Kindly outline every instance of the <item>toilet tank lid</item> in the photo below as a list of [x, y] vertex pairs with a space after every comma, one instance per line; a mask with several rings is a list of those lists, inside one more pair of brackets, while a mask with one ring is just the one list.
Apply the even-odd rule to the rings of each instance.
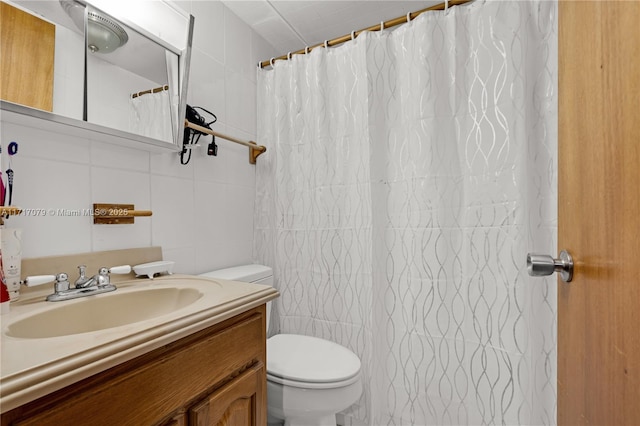
[[256, 264], [249, 264], [207, 272], [200, 275], [210, 278], [214, 278], [246, 282], [254, 282], [268, 277], [273, 275], [272, 268], [264, 265]]

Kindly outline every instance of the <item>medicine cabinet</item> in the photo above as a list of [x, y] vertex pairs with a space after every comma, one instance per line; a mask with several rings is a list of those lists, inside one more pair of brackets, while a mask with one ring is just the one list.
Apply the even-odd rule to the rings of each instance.
[[155, 0], [132, 0], [127, 2], [103, 0], [2, 0], [2, 76], [1, 107], [3, 120], [45, 128], [52, 125], [74, 130], [75, 135], [89, 130], [90, 135], [103, 135], [157, 148], [178, 151], [182, 143], [194, 18], [168, 2]]

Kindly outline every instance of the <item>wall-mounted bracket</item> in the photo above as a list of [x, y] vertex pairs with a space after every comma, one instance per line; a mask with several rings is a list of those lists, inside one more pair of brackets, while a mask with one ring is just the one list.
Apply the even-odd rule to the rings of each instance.
[[12, 215], [18, 215], [22, 213], [22, 209], [18, 207], [14, 206], [4, 206], [0, 207], [0, 225], [4, 225], [4, 219], [7, 218]]
[[0, 215], [3, 216], [19, 215], [22, 211], [22, 209], [18, 207], [14, 206], [3, 206], [1, 207], [0, 208]]
[[249, 140], [249, 144], [256, 145], [254, 146], [249, 146], [249, 160], [250, 164], [256, 164], [256, 160], [258, 156], [259, 156], [266, 151], [266, 147], [258, 145], [254, 142]]
[[152, 211], [148, 210], [135, 210], [135, 206], [132, 204], [120, 204], [94, 203], [92, 213], [93, 211], [94, 224], [134, 224], [134, 217], [145, 217], [152, 216]]

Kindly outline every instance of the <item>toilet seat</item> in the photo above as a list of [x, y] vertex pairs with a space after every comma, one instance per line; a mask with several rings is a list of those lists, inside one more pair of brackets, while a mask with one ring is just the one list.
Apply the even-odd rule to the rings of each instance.
[[310, 382], [296, 381], [280, 378], [282, 377], [273, 376], [267, 373], [267, 381], [273, 383], [277, 383], [286, 386], [298, 388], [309, 389], [316, 389], [320, 390], [325, 389], [329, 390], [344, 387], [351, 385], [356, 382], [360, 379], [359, 375], [356, 375], [349, 379], [343, 381], [335, 382]]
[[361, 366], [359, 358], [350, 350], [333, 342], [309, 336], [286, 334], [280, 334], [267, 339], [267, 377], [269, 381], [292, 387], [315, 389], [330, 389], [350, 385], [358, 380]]

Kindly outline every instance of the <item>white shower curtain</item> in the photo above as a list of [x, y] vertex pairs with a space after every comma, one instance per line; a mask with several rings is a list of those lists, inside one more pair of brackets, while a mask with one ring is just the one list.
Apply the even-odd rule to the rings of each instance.
[[131, 99], [130, 102], [132, 113], [131, 117], [132, 127], [132, 131], [137, 134], [173, 143], [174, 141], [172, 126], [172, 121], [176, 121], [172, 118], [171, 99], [168, 89], [155, 93], [149, 93]]
[[555, 2], [480, 2], [423, 15], [396, 30], [364, 34], [337, 48], [313, 50], [310, 54], [276, 62], [273, 70], [258, 70], [258, 140], [269, 148], [258, 160], [254, 261], [272, 266], [280, 294], [272, 331], [326, 337], [351, 349], [361, 357], [365, 389], [359, 402], [342, 414], [345, 424], [394, 425], [555, 424], [556, 396], [555, 279], [529, 279], [525, 263], [527, 251], [556, 252], [557, 39]]

